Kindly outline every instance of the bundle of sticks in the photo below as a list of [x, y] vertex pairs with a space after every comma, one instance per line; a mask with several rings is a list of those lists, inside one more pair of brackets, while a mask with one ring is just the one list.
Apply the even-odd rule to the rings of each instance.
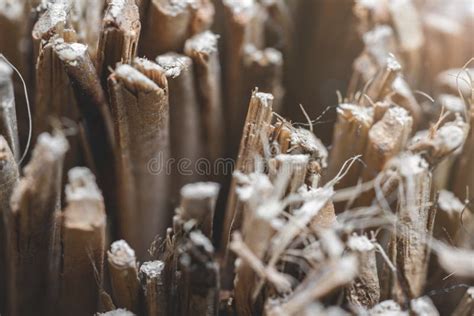
[[396, 0], [385, 1], [335, 0], [0, 0], [0, 314], [13, 316], [44, 315], [440, 315], [474, 315], [474, 78], [472, 33], [474, 17], [471, 0], [452, 1]]

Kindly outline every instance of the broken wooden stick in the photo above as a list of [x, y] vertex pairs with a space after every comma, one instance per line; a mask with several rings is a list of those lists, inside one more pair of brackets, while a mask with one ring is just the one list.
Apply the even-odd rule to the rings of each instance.
[[69, 182], [65, 189], [66, 201], [67, 205], [62, 215], [62, 230], [61, 234], [63, 253], [60, 282], [59, 314], [77, 315], [92, 314], [98, 310], [99, 291], [103, 276], [103, 268], [105, 248], [106, 218], [103, 197], [96, 184], [94, 175], [86, 167], [75, 167], [68, 172]]

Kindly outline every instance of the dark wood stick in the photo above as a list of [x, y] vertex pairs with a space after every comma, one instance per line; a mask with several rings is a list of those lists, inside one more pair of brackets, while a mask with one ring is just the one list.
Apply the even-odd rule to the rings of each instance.
[[62, 228], [62, 242], [63, 252], [59, 308], [59, 313], [63, 315], [90, 315], [98, 311], [99, 291], [102, 283], [105, 246], [106, 218], [103, 197], [95, 182], [95, 178], [89, 169], [82, 167], [75, 167], [68, 172], [69, 183], [66, 187], [66, 199], [67, 205], [63, 213]]
[[198, 101], [196, 94], [194, 80], [194, 70], [192, 64], [192, 60], [186, 56], [173, 53], [157, 56], [156, 61], [165, 71], [168, 78], [169, 86], [170, 118], [170, 133], [171, 155], [177, 164], [177, 168], [172, 175], [172, 198], [176, 201], [178, 197], [179, 190], [184, 184], [198, 181], [203, 177], [194, 171], [197, 163], [204, 153], [202, 123], [199, 119], [199, 110]]
[[160, 67], [146, 60], [136, 59], [133, 67], [129, 65], [119, 65], [109, 79], [109, 88], [111, 99], [111, 107], [118, 147], [118, 156], [119, 188], [120, 196], [119, 231], [130, 243], [137, 253], [138, 258], [145, 258], [148, 248], [156, 235], [165, 236], [166, 227], [171, 223], [171, 215], [168, 210], [167, 198], [168, 194], [168, 178], [164, 169], [169, 156], [169, 120], [168, 87], [164, 72]]
[[110, 74], [110, 68], [114, 69], [118, 62], [126, 64], [131, 63], [136, 54], [141, 27], [139, 15], [138, 7], [133, 0], [123, 0], [117, 1], [108, 0], [106, 9], [102, 24], [102, 28], [99, 40], [97, 59], [97, 70], [104, 89], [107, 87], [107, 79]]
[[11, 237], [8, 233], [10, 232], [9, 226], [14, 225], [9, 221], [11, 212], [10, 204], [10, 200], [14, 187], [16, 186], [19, 179], [19, 172], [15, 157], [13, 155], [8, 143], [4, 137], [0, 135], [0, 162], [3, 167], [0, 173], [0, 260], [0, 311], [5, 314], [7, 310], [7, 304], [10, 304], [16, 300], [9, 290], [13, 287], [10, 284], [16, 280], [11, 277], [10, 271], [12, 271], [14, 262], [11, 258], [7, 257], [7, 255], [12, 254], [14, 245], [11, 241]]
[[124, 308], [137, 313], [139, 310], [139, 290], [140, 288], [138, 276], [138, 263], [137, 263], [134, 250], [123, 240], [112, 242], [110, 249], [107, 253], [108, 268], [110, 277], [114, 302], [117, 307]]
[[9, 248], [11, 264], [9, 274], [11, 278], [9, 282], [10, 303], [8, 315], [27, 315], [46, 312], [48, 300], [48, 289], [54, 288], [55, 284], [50, 284], [50, 274], [59, 272], [49, 270], [54, 268], [53, 262], [57, 259], [52, 257], [55, 220], [59, 211], [60, 204], [62, 169], [64, 156], [68, 146], [66, 139], [61, 133], [57, 132], [53, 135], [45, 133], [39, 136], [29, 164], [25, 167], [24, 176], [15, 188], [11, 200], [11, 211], [7, 216], [7, 233], [10, 244], [18, 246]]
[[165, 286], [164, 270], [165, 266], [163, 261], [152, 261], [144, 262], [140, 267], [139, 275], [145, 299], [145, 305], [146, 315], [150, 316], [159, 315], [157, 316], [168, 315], [168, 290]]
[[212, 3], [208, 0], [189, 1], [183, 0], [174, 1], [166, 0], [160, 0], [156, 1], [151, 1], [146, 14], [143, 38], [140, 49], [145, 56], [152, 59], [158, 55], [173, 51], [182, 53], [186, 39], [209, 28], [212, 24], [214, 13], [214, 9]]
[[69, 43], [65, 42], [61, 39], [57, 39], [54, 44], [54, 49], [69, 77], [81, 117], [81, 131], [84, 138], [84, 151], [89, 154], [89, 159], [88, 163], [97, 176], [97, 181], [103, 192], [107, 210], [112, 215], [115, 211], [115, 198], [114, 185], [116, 176], [115, 167], [113, 127], [108, 106], [96, 71], [89, 56], [86, 45], [78, 43]]
[[193, 61], [195, 76], [196, 92], [199, 99], [204, 135], [204, 143], [207, 144], [207, 156], [213, 161], [223, 157], [224, 153], [223, 143], [224, 137], [224, 129], [221, 78], [221, 68], [219, 60], [219, 54], [217, 46], [218, 35], [208, 31], [196, 35], [186, 41], [184, 51]]
[[192, 231], [181, 249], [182, 253], [179, 258], [180, 278], [180, 286], [179, 290], [180, 294], [180, 315], [197, 315], [214, 316], [218, 315], [219, 291], [219, 268], [216, 261], [213, 259], [214, 249], [211, 242], [208, 238], [198, 231]]
[[18, 134], [17, 120], [15, 103], [15, 99], [12, 80], [12, 69], [7, 64], [0, 60], [0, 134], [6, 139], [11, 150], [17, 162], [21, 157]]

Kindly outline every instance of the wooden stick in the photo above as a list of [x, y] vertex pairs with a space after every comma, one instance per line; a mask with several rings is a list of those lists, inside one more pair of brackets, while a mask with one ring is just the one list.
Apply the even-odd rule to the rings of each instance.
[[79, 43], [67, 43], [60, 39], [57, 39], [54, 44], [54, 49], [62, 64], [65, 69], [73, 88], [74, 93], [81, 117], [82, 136], [85, 137], [84, 146], [84, 151], [89, 154], [89, 159], [88, 163], [96, 174], [99, 185], [102, 189], [106, 205], [108, 212], [113, 213], [116, 207], [115, 202], [114, 184], [116, 179], [114, 161], [115, 161], [113, 149], [114, 148], [113, 127], [107, 103], [97, 73], [87, 52], [87, 47]]
[[140, 34], [141, 27], [138, 7], [133, 0], [108, 0], [106, 9], [102, 24], [102, 28], [99, 40], [97, 60], [97, 69], [103, 88], [107, 88], [107, 79], [110, 73], [109, 67], [114, 68], [118, 62], [129, 64], [135, 58]]
[[219, 291], [219, 267], [213, 258], [214, 250], [211, 242], [208, 238], [198, 231], [192, 231], [183, 246], [179, 260], [180, 278], [180, 315], [204, 315], [209, 316], [214, 315], [218, 315]]
[[66, 197], [67, 205], [63, 213], [62, 232], [62, 242], [63, 252], [59, 314], [79, 315], [92, 314], [98, 310], [99, 290], [102, 282], [105, 245], [106, 218], [103, 198], [95, 182], [95, 178], [88, 168], [80, 167], [75, 167], [68, 172], [69, 183], [66, 187]]
[[161, 316], [162, 315], [168, 315], [168, 292], [164, 282], [164, 270], [165, 266], [163, 261], [157, 261], [151, 261], [145, 262], [140, 266], [139, 277], [141, 282], [145, 300], [146, 315], [150, 316], [155, 315]]
[[201, 123], [199, 119], [199, 108], [195, 90], [194, 77], [194, 72], [191, 59], [189, 57], [173, 53], [157, 56], [156, 62], [164, 69], [169, 82], [170, 122], [170, 132], [171, 156], [178, 163], [177, 168], [172, 175], [172, 198], [178, 199], [179, 190], [184, 184], [199, 181], [202, 176], [193, 171], [199, 158], [201, 158], [203, 153], [203, 136]]
[[[395, 107], [388, 110], [380, 121], [373, 125], [369, 132], [367, 144], [363, 158], [367, 166], [362, 171], [361, 178], [364, 183], [372, 179], [382, 170], [384, 166], [389, 160], [400, 152], [406, 144], [412, 128], [412, 120], [407, 111], [399, 107]], [[374, 191], [368, 191], [360, 196], [356, 204], [359, 205], [369, 205], [374, 195]]]
[[[337, 121], [334, 128], [333, 139], [333, 144], [328, 161], [328, 168], [325, 176], [326, 180], [333, 179], [338, 173], [345, 162], [352, 157], [363, 154], [367, 144], [369, 131], [373, 123], [373, 109], [352, 104], [341, 104], [337, 109]], [[344, 188], [356, 185], [362, 168], [362, 163], [356, 163], [350, 168], [348, 172], [335, 186], [337, 188]]]
[[170, 223], [171, 215], [168, 210], [167, 198], [168, 194], [168, 179], [164, 169], [169, 155], [169, 114], [167, 82], [162, 69], [149, 61], [141, 59], [136, 59], [133, 65], [119, 65], [109, 79], [109, 90], [111, 98], [111, 107], [118, 147], [119, 192], [120, 196], [119, 231], [130, 243], [137, 253], [138, 258], [145, 258], [150, 244], [156, 235], [164, 236], [167, 227]]
[[107, 252], [108, 266], [110, 277], [114, 302], [116, 306], [135, 312], [139, 312], [139, 291], [138, 266], [136, 259], [134, 250], [122, 239], [111, 244], [110, 251]]
[[462, 299], [458, 304], [457, 308], [455, 310], [452, 315], [455, 316], [466, 316], [471, 315], [474, 311], [474, 289], [473, 287], [469, 287], [466, 291]]
[[184, 51], [193, 61], [195, 73], [196, 92], [198, 97], [201, 110], [201, 119], [203, 123], [204, 137], [204, 144], [207, 144], [207, 156], [213, 161], [224, 156], [224, 122], [222, 101], [221, 72], [217, 42], [219, 36], [211, 32], [207, 31], [206, 32], [198, 34], [186, 41]]
[[[231, 142], [228, 146], [228, 151], [233, 157], [237, 152], [242, 129], [242, 123], [245, 117], [245, 111], [242, 111], [242, 103], [247, 98], [242, 96], [244, 92], [244, 79], [241, 71], [244, 48], [245, 44], [252, 44], [259, 49], [263, 44], [263, 37], [264, 25], [260, 15], [261, 11], [258, 3], [254, 0], [246, 1], [227, 0], [223, 2], [224, 9], [223, 66], [225, 113], [224, 112], [226, 123], [230, 128], [230, 134]], [[249, 89], [255, 89], [254, 85]]]
[[143, 39], [140, 50], [146, 56], [151, 59], [158, 55], [173, 51], [180, 53], [183, 51], [184, 45], [187, 38], [193, 35], [201, 32], [209, 28], [213, 21], [214, 11], [212, 4], [209, 0], [188, 1], [184, 0], [173, 1], [167, 0], [151, 1], [148, 10], [143, 35]]
[[11, 150], [17, 162], [20, 158], [20, 151], [18, 133], [15, 99], [11, 74], [12, 76], [12, 69], [2, 61], [0, 61], [0, 133], [6, 139]]
[[68, 146], [66, 139], [61, 133], [57, 132], [52, 135], [45, 133], [39, 136], [30, 161], [24, 171], [24, 176], [16, 186], [11, 199], [11, 212], [7, 216], [6, 226], [9, 243], [18, 246], [9, 248], [9, 253], [7, 257], [11, 260], [9, 274], [11, 278], [9, 284], [10, 301], [8, 315], [27, 315], [46, 311], [48, 300], [48, 289], [53, 288], [55, 284], [50, 284], [50, 273], [57, 273], [52, 265], [55, 259], [51, 257], [54, 246], [53, 241], [55, 222], [55, 215], [59, 212], [60, 202], [62, 170], [63, 159]]
[[188, 184], [182, 187], [180, 192], [181, 198], [181, 202], [180, 207], [175, 211], [185, 223], [186, 222], [193, 219], [196, 223], [196, 228], [200, 230], [208, 239], [212, 239], [215, 207], [219, 191], [219, 186], [217, 183], [209, 182], [197, 182], [199, 183]]
[[380, 296], [380, 288], [375, 255], [375, 247], [369, 239], [365, 236], [352, 235], [348, 241], [348, 246], [350, 250], [356, 253], [358, 258], [359, 274], [346, 290], [346, 297], [349, 302], [357, 306], [362, 306], [366, 308], [371, 308], [379, 302]]
[[403, 154], [390, 163], [387, 167], [396, 169], [401, 179], [398, 186], [400, 186], [398, 199], [399, 203], [397, 214], [398, 219], [391, 243], [391, 260], [397, 268], [397, 274], [391, 277], [395, 278], [391, 281], [391, 293], [396, 300], [403, 305], [407, 299], [419, 297], [423, 290], [428, 268], [429, 252], [427, 241], [432, 231], [430, 227], [434, 215], [429, 203], [431, 186], [431, 174], [428, 163], [418, 155], [408, 154]]
[[[261, 153], [263, 149], [263, 145], [260, 135], [268, 133], [271, 121], [273, 96], [271, 94], [267, 94], [254, 91], [251, 98], [240, 145], [239, 154], [237, 160], [236, 165], [234, 170], [247, 174], [253, 172], [255, 167], [254, 161], [255, 157]], [[221, 247], [226, 252], [227, 245], [232, 231], [240, 227], [241, 219], [241, 206], [237, 198], [235, 190], [237, 183], [233, 177], [231, 184], [229, 195], [228, 197], [223, 229]]]
[[[275, 112], [279, 112], [282, 108], [282, 103], [284, 95], [284, 89], [282, 85], [283, 69], [283, 56], [281, 52], [272, 48], [267, 48], [260, 50], [251, 44], [248, 44], [243, 47], [242, 60], [243, 88], [241, 95], [243, 99], [242, 103], [247, 104], [249, 92], [253, 90], [256, 86], [261, 92], [271, 93], [274, 97], [274, 105], [273, 105]], [[241, 123], [245, 115], [244, 111]], [[241, 130], [241, 126], [239, 126], [239, 131]]]
[[11, 236], [6, 233], [11, 231], [7, 228], [13, 224], [9, 222], [11, 211], [9, 202], [14, 188], [16, 186], [19, 179], [19, 172], [15, 157], [13, 155], [8, 143], [4, 137], [0, 135], [0, 162], [3, 167], [0, 173], [0, 227], [0, 310], [2, 313], [6, 313], [7, 303], [13, 302], [14, 296], [6, 289], [10, 289], [9, 282], [14, 282], [14, 278], [12, 278], [10, 273], [14, 267], [10, 265], [15, 263], [11, 258], [7, 260], [7, 255], [12, 254], [14, 245], [11, 242]]

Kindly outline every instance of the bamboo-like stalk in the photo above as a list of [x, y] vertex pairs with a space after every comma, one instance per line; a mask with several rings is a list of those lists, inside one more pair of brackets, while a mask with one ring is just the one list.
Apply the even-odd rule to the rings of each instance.
[[103, 313], [96, 314], [99, 316], [137, 316], [134, 313], [125, 309], [116, 309]]
[[150, 316], [157, 315], [159, 316], [164, 315], [168, 315], [168, 307], [169, 301], [167, 288], [165, 287], [164, 274], [164, 270], [165, 266], [163, 261], [151, 261], [145, 262], [140, 266], [139, 275], [144, 295], [146, 315]]
[[398, 221], [395, 225], [395, 231], [392, 237], [390, 255], [397, 270], [391, 274], [391, 294], [400, 304], [405, 304], [407, 299], [419, 297], [422, 293], [428, 271], [429, 249], [427, 244], [432, 232], [432, 222], [434, 218], [433, 210], [429, 203], [431, 187], [431, 174], [428, 163], [420, 155], [410, 154], [404, 154], [394, 159], [387, 167], [392, 168], [400, 175], [397, 217]]
[[[223, 40], [223, 69], [225, 110], [224, 112], [226, 124], [230, 127], [229, 134], [231, 141], [227, 146], [229, 155], [235, 155], [237, 151], [242, 129], [242, 123], [245, 117], [245, 111], [242, 111], [242, 103], [247, 97], [243, 97], [245, 81], [241, 70], [245, 44], [252, 44], [257, 48], [262, 48], [264, 41], [263, 37], [264, 31], [264, 24], [260, 15], [261, 11], [260, 5], [255, 0], [247, 1], [225, 0], [223, 4], [224, 15], [223, 22], [224, 35]], [[249, 89], [255, 89], [254, 85]]]
[[141, 53], [150, 59], [154, 58], [158, 55], [173, 51], [182, 53], [186, 39], [209, 28], [212, 24], [214, 13], [214, 9], [212, 3], [208, 0], [189, 1], [185, 0], [169, 1], [171, 0], [152, 0], [149, 5], [146, 14], [143, 36], [143, 40], [140, 49]]
[[216, 203], [219, 191], [219, 186], [217, 183], [209, 182], [197, 182], [199, 183], [194, 183], [183, 186], [180, 192], [181, 198], [180, 207], [176, 210], [176, 214], [179, 215], [180, 219], [185, 222], [191, 220], [195, 221], [195, 225], [207, 238], [212, 239], [215, 208]]
[[360, 236], [354, 235], [349, 238], [348, 243], [349, 249], [357, 254], [359, 269], [359, 274], [346, 290], [346, 297], [349, 302], [357, 306], [362, 306], [366, 308], [371, 308], [379, 302], [380, 296], [380, 290], [375, 253], [375, 247], [366, 236]]
[[99, 40], [96, 66], [103, 87], [107, 88], [107, 79], [109, 76], [110, 68], [115, 68], [116, 64], [120, 62], [126, 64], [131, 63], [136, 54], [140, 34], [141, 26], [138, 7], [133, 0], [108, 0], [106, 9], [102, 24], [102, 28]]
[[11, 272], [13, 268], [10, 264], [14, 264], [14, 260], [8, 259], [7, 255], [12, 254], [14, 245], [11, 242], [11, 236], [9, 236], [10, 229], [8, 229], [12, 224], [9, 217], [11, 210], [9, 202], [14, 188], [16, 186], [19, 179], [19, 172], [16, 160], [10, 148], [8, 143], [4, 137], [0, 135], [0, 162], [3, 167], [0, 173], [0, 258], [0, 312], [5, 313], [7, 309], [7, 305], [14, 301], [14, 296], [6, 289], [12, 289], [9, 285], [12, 280], [10, 272]]
[[12, 76], [12, 69], [2, 61], [0, 61], [0, 133], [6, 140], [17, 162], [20, 158], [20, 151], [18, 133], [15, 99], [11, 74]]
[[[380, 121], [373, 125], [369, 131], [367, 145], [363, 157], [366, 166], [362, 171], [361, 178], [364, 183], [374, 178], [383, 168], [386, 163], [403, 149], [407, 142], [412, 129], [413, 120], [409, 115], [407, 111], [399, 107], [393, 107], [388, 110]], [[369, 191], [360, 196], [357, 201], [357, 205], [366, 205], [370, 204], [374, 195], [374, 191]]]
[[169, 155], [169, 122], [168, 85], [162, 69], [155, 64], [143, 59], [136, 59], [133, 65], [119, 65], [109, 79], [109, 90], [111, 98], [111, 106], [118, 148], [117, 166], [119, 174], [120, 209], [119, 216], [119, 231], [126, 240], [128, 240], [137, 253], [138, 258], [144, 258], [151, 243], [156, 235], [164, 236], [166, 228], [171, 220], [166, 199], [168, 195], [168, 179], [164, 169]]
[[88, 164], [97, 176], [97, 181], [103, 193], [107, 210], [112, 214], [116, 211], [114, 185], [116, 176], [115, 167], [113, 127], [108, 106], [100, 82], [99, 78], [88, 53], [85, 45], [78, 43], [70, 43], [58, 38], [54, 43], [54, 50], [62, 63], [72, 85], [76, 101], [81, 116], [80, 127], [83, 146]]
[[[333, 179], [338, 173], [345, 162], [349, 159], [358, 155], [362, 155], [366, 148], [369, 132], [373, 122], [373, 109], [352, 104], [341, 104], [337, 109], [337, 121], [334, 128], [333, 139], [333, 145], [331, 149], [328, 161], [328, 168], [325, 176], [327, 180]], [[336, 188], [343, 188], [356, 185], [362, 169], [362, 164], [356, 163], [351, 168], [345, 176], [336, 184]]]
[[202, 177], [195, 171], [197, 163], [204, 153], [202, 123], [199, 119], [199, 107], [195, 89], [194, 72], [192, 61], [189, 57], [183, 55], [172, 53], [168, 53], [157, 57], [156, 61], [165, 71], [169, 84], [170, 122], [170, 136], [171, 156], [177, 164], [177, 168], [174, 168], [172, 176], [172, 199], [177, 199], [181, 187], [187, 183], [199, 181]]
[[196, 35], [186, 41], [184, 50], [187, 56], [193, 60], [195, 75], [196, 92], [199, 99], [201, 118], [203, 123], [204, 139], [207, 149], [206, 155], [213, 161], [223, 157], [224, 153], [224, 123], [222, 98], [221, 69], [217, 45], [218, 35], [208, 31]]
[[63, 213], [62, 228], [61, 232], [63, 253], [60, 288], [59, 309], [59, 314], [78, 315], [93, 314], [98, 310], [99, 292], [102, 283], [105, 246], [106, 218], [103, 197], [95, 182], [95, 178], [89, 169], [82, 167], [75, 167], [68, 172], [69, 183], [66, 187], [66, 199], [67, 205]]
[[197, 315], [214, 316], [218, 315], [219, 307], [219, 267], [213, 257], [214, 253], [214, 249], [210, 240], [199, 231], [192, 231], [181, 249], [182, 253], [179, 258], [180, 284], [179, 291], [180, 305], [179, 307], [180, 315]]
[[117, 307], [124, 308], [130, 311], [137, 312], [139, 311], [139, 288], [140, 288], [138, 276], [138, 263], [137, 263], [134, 250], [123, 240], [112, 242], [110, 249], [107, 253], [108, 268], [110, 277], [114, 302]]
[[[241, 140], [240, 147], [235, 169], [245, 174], [249, 174], [255, 170], [255, 165], [254, 160], [263, 150], [261, 134], [268, 134], [269, 132], [272, 115], [272, 105], [273, 97], [271, 94], [267, 94], [254, 91], [252, 94]], [[232, 230], [240, 228], [242, 217], [241, 205], [237, 198], [236, 191], [237, 180], [233, 178], [231, 184], [226, 210], [222, 235], [221, 249], [226, 249]]]
[[27, 315], [46, 312], [49, 296], [48, 290], [56, 286], [50, 283], [51, 274], [59, 273], [55, 269], [55, 260], [52, 256], [55, 247], [54, 236], [56, 214], [60, 211], [60, 200], [63, 159], [68, 146], [66, 139], [61, 133], [57, 132], [52, 135], [45, 133], [39, 136], [30, 161], [24, 171], [24, 176], [16, 186], [11, 198], [11, 212], [6, 214], [7, 222], [6, 230], [9, 242], [12, 246], [9, 250], [8, 257], [10, 261], [8, 292], [10, 296], [8, 315]]

